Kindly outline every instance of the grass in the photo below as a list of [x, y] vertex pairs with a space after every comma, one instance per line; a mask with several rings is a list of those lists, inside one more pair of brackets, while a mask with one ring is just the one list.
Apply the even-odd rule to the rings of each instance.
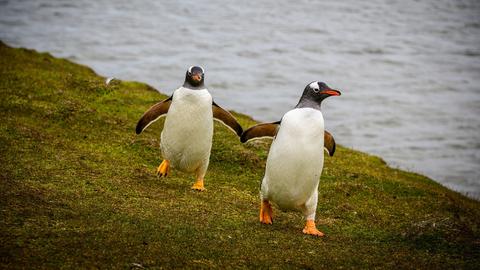
[[[390, 168], [380, 158], [342, 147], [333, 158], [327, 158], [320, 184], [317, 217], [318, 228], [327, 234], [323, 239], [302, 235], [303, 220], [300, 213], [280, 211], [274, 207], [275, 219], [271, 227], [258, 223], [259, 187], [270, 142], [242, 145], [234, 134], [220, 124], [216, 124], [210, 166], [206, 176], [206, 192], [199, 193], [189, 190], [194, 180], [192, 175], [174, 171], [169, 178], [158, 179], [154, 172], [160, 161], [159, 138], [163, 122], [156, 122], [138, 137], [134, 131], [136, 122], [146, 109], [164, 97], [146, 84], [120, 81], [106, 87], [103, 79], [86, 67], [31, 50], [11, 48], [1, 42], [0, 47], [0, 236], [0, 268], [237, 268], [424, 268], [454, 268], [475, 269], [480, 267], [480, 203], [445, 188], [424, 176]], [[249, 116], [235, 114], [243, 127], [247, 128], [255, 123]]]

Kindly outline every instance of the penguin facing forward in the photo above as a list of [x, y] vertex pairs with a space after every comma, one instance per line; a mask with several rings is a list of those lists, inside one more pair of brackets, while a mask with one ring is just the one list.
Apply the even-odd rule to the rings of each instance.
[[204, 185], [204, 177], [207, 171], [212, 144], [213, 132], [213, 119], [218, 120], [232, 130], [239, 136], [243, 133], [243, 129], [233, 116], [214, 102], [209, 92], [204, 83], [204, 78], [205, 74], [203, 68], [198, 66], [192, 66], [187, 70], [184, 85], [173, 92], [172, 96], [154, 105], [146, 111], [138, 122], [136, 128], [136, 133], [139, 134], [152, 123], [164, 116], [166, 116], [164, 127], [161, 134], [161, 141], [160, 146], [162, 155], [164, 159], [157, 169], [157, 174], [161, 177], [167, 177], [171, 167], [186, 172], [195, 172], [196, 180], [192, 187], [193, 190], [201, 191], [205, 190]]
[[324, 130], [324, 120], [320, 108], [322, 102], [326, 97], [342, 95], [339, 91], [332, 89], [322, 82], [315, 81], [307, 85], [296, 107], [288, 112], [282, 117], [281, 121], [256, 125], [245, 131], [241, 137], [241, 142], [247, 142], [254, 139], [269, 137], [274, 137], [267, 159], [265, 173], [262, 182], [260, 196], [261, 200], [260, 215], [260, 223], [271, 224], [273, 219], [273, 210], [270, 202], [274, 202], [283, 210], [294, 210], [302, 212], [307, 221], [302, 233], [317, 236], [325, 236], [315, 227], [315, 217], [317, 205], [319, 181], [323, 167], [324, 159], [323, 149], [325, 149], [331, 157], [335, 151], [335, 142], [332, 135]]

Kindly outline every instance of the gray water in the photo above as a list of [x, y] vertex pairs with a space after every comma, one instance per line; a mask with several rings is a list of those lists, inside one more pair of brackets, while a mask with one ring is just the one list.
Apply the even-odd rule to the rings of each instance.
[[0, 0], [0, 39], [11, 45], [32, 48], [91, 66], [101, 75], [146, 82], [168, 95], [183, 82], [185, 70], [192, 65], [203, 65], [206, 70], [206, 81], [217, 103], [229, 109], [248, 114], [261, 121], [275, 121], [296, 104], [306, 84], [317, 79], [342, 91], [342, 96], [328, 99], [322, 107], [327, 128], [340, 144], [380, 156], [393, 166], [427, 175], [446, 186], [478, 198], [480, 193], [480, 0], [385, 1], [332, 1], [230, 1], [216, 0], [178, 1], [111, 1], [107, 0], [47, 1], [18, 1]]

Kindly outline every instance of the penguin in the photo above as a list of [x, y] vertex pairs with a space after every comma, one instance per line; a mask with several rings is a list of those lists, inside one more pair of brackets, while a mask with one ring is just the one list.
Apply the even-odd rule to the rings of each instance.
[[315, 236], [324, 236], [324, 234], [316, 228], [315, 218], [318, 196], [318, 187], [324, 161], [323, 148], [332, 157], [335, 151], [335, 141], [332, 135], [324, 129], [324, 119], [320, 109], [322, 101], [329, 96], [341, 96], [340, 91], [332, 89], [323, 82], [314, 81], [306, 86], [300, 99], [295, 108], [285, 113], [281, 120], [276, 122], [259, 124], [248, 129], [242, 134], [241, 139], [243, 143], [256, 139], [268, 137], [274, 137], [268, 154], [264, 176], [261, 185], [260, 197], [261, 201], [259, 222], [272, 225], [273, 217], [272, 201], [281, 209], [299, 211], [305, 216], [306, 223], [302, 233]]
[[187, 69], [183, 86], [175, 90], [170, 97], [154, 105], [143, 114], [136, 126], [136, 134], [139, 134], [151, 124], [165, 115], [166, 117], [161, 136], [160, 148], [163, 160], [157, 169], [157, 174], [161, 177], [168, 177], [171, 167], [184, 172], [194, 172], [196, 179], [191, 189], [198, 191], [204, 191], [204, 177], [208, 168], [213, 136], [213, 119], [218, 120], [241, 137], [243, 130], [241, 126], [233, 116], [213, 101], [212, 97], [205, 85], [204, 81], [205, 73], [203, 68], [199, 66], [193, 66]]

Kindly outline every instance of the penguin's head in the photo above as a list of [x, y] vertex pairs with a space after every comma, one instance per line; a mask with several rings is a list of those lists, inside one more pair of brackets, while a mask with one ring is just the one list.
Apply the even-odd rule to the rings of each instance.
[[340, 91], [331, 88], [324, 82], [315, 81], [308, 84], [305, 88], [301, 98], [300, 99], [299, 104], [295, 107], [314, 107], [312, 108], [320, 107], [321, 102], [326, 98], [332, 96], [339, 96], [341, 95]]
[[198, 66], [191, 66], [187, 71], [186, 73], [185, 84], [195, 87], [199, 87], [203, 86], [204, 82], [204, 70], [202, 67]]

